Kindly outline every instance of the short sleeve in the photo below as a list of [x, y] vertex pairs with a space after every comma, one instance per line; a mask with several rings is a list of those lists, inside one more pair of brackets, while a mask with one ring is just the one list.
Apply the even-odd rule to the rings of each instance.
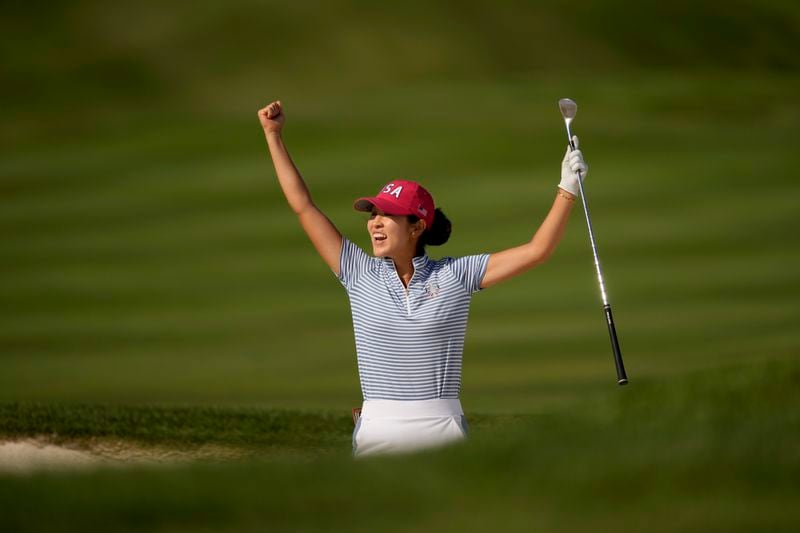
[[453, 275], [469, 294], [477, 292], [481, 290], [480, 285], [487, 269], [490, 254], [479, 254], [449, 259], [448, 265]]
[[342, 238], [342, 246], [340, 254], [339, 274], [337, 278], [344, 287], [348, 290], [353, 287], [363, 273], [369, 268], [371, 257], [359, 247], [344, 236]]

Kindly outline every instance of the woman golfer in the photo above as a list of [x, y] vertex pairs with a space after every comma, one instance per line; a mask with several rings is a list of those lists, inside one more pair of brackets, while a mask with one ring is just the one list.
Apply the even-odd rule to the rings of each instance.
[[313, 202], [308, 189], [282, 142], [281, 131], [286, 118], [279, 100], [258, 111], [280, 186], [313, 245], [347, 291], [351, 306], [363, 405], [353, 436], [353, 456], [411, 451], [445, 444], [467, 437], [467, 426], [460, 400], [462, 354], [471, 295], [519, 274], [548, 259], [563, 235], [578, 190], [578, 169], [586, 176], [587, 167], [579, 150], [565, 153], [560, 180], [552, 208], [530, 242], [495, 253], [434, 260], [426, 254], [426, 245], [441, 245], [447, 241], [452, 227], [427, 190], [414, 181], [395, 180], [388, 183], [373, 197], [358, 198], [353, 208], [370, 213], [366, 228], [371, 240], [372, 256], [344, 237]]

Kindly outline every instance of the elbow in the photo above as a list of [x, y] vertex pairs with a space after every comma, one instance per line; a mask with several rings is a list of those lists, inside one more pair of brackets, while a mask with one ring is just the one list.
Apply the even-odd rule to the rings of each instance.
[[537, 264], [541, 264], [546, 262], [550, 259], [553, 254], [555, 250], [553, 249], [549, 249], [542, 253]]
[[538, 246], [532, 243], [531, 249], [531, 253], [528, 260], [529, 268], [542, 264], [548, 261], [554, 251], [554, 247], [546, 247]]
[[314, 204], [309, 197], [304, 200], [291, 203], [290, 206], [293, 212], [299, 217], [316, 206]]

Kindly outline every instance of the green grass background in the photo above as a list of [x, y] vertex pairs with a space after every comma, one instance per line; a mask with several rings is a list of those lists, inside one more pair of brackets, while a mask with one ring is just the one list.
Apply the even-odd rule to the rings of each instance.
[[[747, 475], [733, 493], [707, 480], [698, 485], [712, 495], [707, 517], [689, 481], [719, 475], [735, 457], [772, 480], [797, 467], [797, 455], [774, 457], [746, 438], [742, 445], [685, 425], [669, 411], [673, 397], [647, 393], [649, 387], [684, 395], [684, 410], [707, 404], [720, 411], [720, 434], [735, 431], [740, 404], [727, 402], [727, 389], [758, 398], [769, 380], [737, 388], [724, 371], [791, 384], [800, 344], [800, 242], [795, 226], [800, 189], [794, 154], [800, 117], [797, 43], [800, 11], [794, 2], [589, 2], [412, 2], [389, 6], [359, 2], [236, 2], [62, 2], [8, 5], [0, 18], [0, 95], [5, 105], [0, 131], [0, 390], [4, 416], [0, 434], [102, 432], [107, 423], [47, 425], [92, 411], [175, 415], [207, 441], [226, 412], [270, 418], [290, 409], [336, 422], [326, 438], [290, 425], [284, 450], [304, 449], [305, 438], [329, 451], [349, 448], [347, 416], [360, 397], [349, 309], [344, 291], [307, 241], [278, 188], [254, 111], [280, 97], [288, 114], [284, 137], [318, 204], [346, 236], [367, 247], [364, 216], [351, 210], [352, 201], [399, 177], [422, 180], [455, 224], [450, 243], [428, 251], [434, 257], [497, 251], [529, 240], [553, 202], [565, 140], [556, 101], [569, 95], [581, 106], [574, 126], [591, 169], [585, 187], [631, 386], [618, 390], [583, 214], [577, 205], [565, 237], [549, 263], [474, 296], [464, 357], [462, 401], [478, 438], [524, 425], [530, 433], [496, 439], [559, 454], [540, 482], [554, 482], [557, 495], [513, 517], [540, 516], [542, 528], [584, 530], [587, 523], [613, 524], [619, 511], [637, 520], [684, 511], [688, 525], [727, 531], [770, 516], [777, 529], [785, 501], [796, 494], [781, 480], [771, 492]], [[324, 516], [352, 519], [360, 500], [388, 503], [359, 484], [368, 477], [404, 488], [408, 506], [431, 505], [416, 526], [474, 525], [543, 493], [472, 493], [437, 512], [414, 479], [451, 494], [464, 464], [485, 464], [475, 477], [501, 483], [526, 471], [535, 481], [546, 460], [515, 466], [523, 454], [476, 444], [460, 455], [399, 467], [385, 463], [360, 470], [328, 458], [307, 469], [301, 484]], [[106, 520], [156, 527], [162, 509], [218, 509], [232, 527], [259, 528], [249, 509], [257, 503], [237, 489], [238, 511], [208, 493], [192, 503], [152, 497], [136, 512], [109, 505]], [[175, 484], [237, 485], [247, 476], [239, 471], [137, 473], [127, 489]], [[772, 424], [744, 426], [746, 436], [797, 441], [797, 424], [772, 407], [797, 400], [787, 384], [758, 413]], [[56, 498], [73, 477], [45, 476], [0, 482], [9, 495], [27, 494], [66, 514]], [[625, 419], [627, 434], [591, 408], [606, 403], [644, 411]], [[624, 475], [657, 484], [652, 500], [617, 501], [608, 493], [636, 494]], [[574, 428], [562, 421], [550, 442], [540, 442], [550, 426], [519, 422], [518, 415], [582, 419]], [[243, 445], [269, 448], [270, 425], [244, 423]], [[285, 486], [279, 460], [252, 479]], [[352, 490], [352, 500], [323, 502], [338, 479]], [[102, 472], [81, 486], [121, 483], [128, 474]], [[669, 453], [672, 436], [688, 439], [685, 461]], [[140, 438], [130, 422], [109, 437]], [[329, 484], [310, 489], [315, 471], [329, 472]], [[742, 503], [758, 491], [757, 505], [745, 517]], [[562, 480], [554, 468], [574, 463], [576, 467]], [[155, 440], [173, 442], [174, 435], [156, 433]], [[720, 379], [711, 389], [691, 384]], [[592, 447], [616, 457], [609, 464]]]

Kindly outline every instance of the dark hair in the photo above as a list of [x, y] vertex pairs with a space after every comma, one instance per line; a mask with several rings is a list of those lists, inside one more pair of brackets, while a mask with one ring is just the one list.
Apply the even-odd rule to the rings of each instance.
[[[416, 256], [424, 255], [426, 245], [436, 246], [441, 245], [447, 242], [450, 236], [452, 229], [452, 224], [440, 208], [435, 209], [433, 224], [430, 228], [426, 228], [418, 240], [417, 245]], [[420, 220], [416, 215], [408, 215], [408, 221], [413, 224]]]

